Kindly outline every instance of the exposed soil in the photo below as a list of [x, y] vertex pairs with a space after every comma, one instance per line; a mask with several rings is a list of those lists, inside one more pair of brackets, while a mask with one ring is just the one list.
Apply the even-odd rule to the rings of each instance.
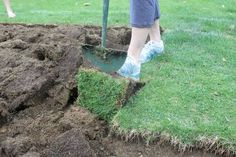
[[[143, 143], [131, 143], [125, 142], [109, 135], [109, 128], [105, 121], [100, 119], [85, 109], [75, 105], [75, 100], [77, 96], [77, 90], [75, 80], [75, 76], [80, 66], [89, 66], [83, 60], [81, 53], [81, 44], [85, 44], [98, 45], [100, 41], [101, 28], [92, 26], [54, 26], [7, 24], [0, 24], [0, 157], [7, 157], [74, 157], [78, 156], [85, 157], [169, 157], [183, 156], [200, 157], [212, 157], [216, 155], [199, 151], [195, 151], [183, 154], [179, 153], [169, 146], [154, 145], [148, 146]], [[108, 47], [123, 50], [127, 50], [131, 33], [129, 28], [121, 27], [118, 27], [109, 29], [108, 36]]]

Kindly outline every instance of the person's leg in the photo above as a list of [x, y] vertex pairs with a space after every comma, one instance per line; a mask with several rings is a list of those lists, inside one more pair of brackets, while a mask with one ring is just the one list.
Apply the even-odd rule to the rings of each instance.
[[3, 0], [4, 5], [6, 9], [8, 16], [9, 17], [15, 17], [16, 16], [11, 8], [10, 3], [10, 1], [8, 0]]
[[133, 59], [138, 65], [139, 61], [140, 54], [144, 46], [148, 35], [150, 31], [150, 28], [140, 28], [132, 27], [132, 32], [131, 41], [128, 49], [128, 53], [127, 55]]
[[140, 60], [140, 54], [145, 44], [145, 42], [152, 26], [154, 22], [155, 8], [154, 1], [156, 0], [130, 0], [130, 13], [131, 19], [130, 19], [132, 27], [132, 35], [131, 39], [126, 60], [122, 67], [117, 71], [119, 75], [126, 77], [131, 78], [135, 80], [139, 80], [140, 71], [141, 67]]
[[156, 21], [152, 24], [149, 35], [150, 39], [150, 41], [146, 44], [141, 53], [140, 57], [140, 61], [141, 63], [145, 63], [149, 61], [154, 58], [154, 57], [163, 53], [164, 51], [164, 44], [162, 40], [161, 41], [160, 27], [159, 23], [160, 13], [159, 5], [158, 1], [155, 0], [155, 15], [153, 19], [153, 21]]
[[155, 21], [151, 27], [150, 35], [149, 33], [150, 39], [151, 41], [160, 42], [161, 40], [160, 27], [159, 22], [160, 16], [160, 12], [159, 1], [157, 0], [155, 0], [155, 12], [154, 21]]
[[140, 59], [140, 54], [143, 48], [148, 35], [150, 31], [150, 28], [140, 28], [132, 27], [132, 35], [131, 40], [127, 54], [127, 57], [124, 64], [123, 63], [122, 67], [116, 72], [120, 75], [124, 77], [130, 78], [136, 81], [138, 81], [140, 77], [141, 66]]
[[149, 34], [150, 38], [151, 41], [160, 42], [161, 40], [160, 27], [159, 23], [159, 19], [158, 18], [152, 26]]

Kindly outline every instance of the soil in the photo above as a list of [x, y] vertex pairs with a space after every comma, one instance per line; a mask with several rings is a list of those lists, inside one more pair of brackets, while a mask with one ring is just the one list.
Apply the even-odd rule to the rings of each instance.
[[[107, 123], [94, 115], [84, 108], [75, 105], [75, 101], [78, 95], [75, 80], [75, 76], [80, 66], [90, 66], [83, 60], [81, 45], [84, 44], [97, 45], [100, 43], [101, 29], [95, 26], [41, 25], [5, 24], [0, 24], [0, 157], [74, 157], [78, 156], [85, 157], [174, 157], [178, 156], [205, 157], [215, 157], [216, 155], [197, 150], [191, 152], [181, 153], [169, 146], [157, 145], [147, 145], [141, 142], [125, 142], [109, 134], [109, 128]], [[130, 40], [131, 32], [129, 28], [123, 27], [114, 27], [109, 29], [107, 43], [108, 47], [121, 50], [126, 51]]]

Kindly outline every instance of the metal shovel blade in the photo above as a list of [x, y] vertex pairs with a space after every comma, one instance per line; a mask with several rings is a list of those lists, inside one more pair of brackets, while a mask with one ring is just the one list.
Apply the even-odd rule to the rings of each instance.
[[123, 51], [109, 49], [99, 48], [98, 47], [85, 45], [82, 50], [83, 50], [83, 55], [86, 60], [93, 66], [98, 68], [99, 69], [104, 72], [111, 73], [115, 72], [122, 66], [125, 61], [127, 53]]

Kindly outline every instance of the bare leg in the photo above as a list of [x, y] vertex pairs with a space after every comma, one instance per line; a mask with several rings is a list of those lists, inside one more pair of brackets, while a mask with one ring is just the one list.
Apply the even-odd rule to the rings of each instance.
[[140, 75], [141, 65], [139, 57], [143, 48], [148, 35], [150, 31], [150, 28], [137, 28], [133, 27], [132, 30], [132, 35], [131, 40], [128, 51], [128, 54], [124, 64], [122, 66], [117, 72], [119, 74], [124, 77], [130, 78], [137, 81], [140, 79]]
[[156, 20], [152, 26], [149, 33], [150, 39], [150, 41], [146, 44], [141, 53], [140, 58], [140, 62], [143, 63], [149, 62], [152, 59], [156, 56], [162, 54], [164, 51], [164, 44], [162, 40], [161, 39], [160, 28], [159, 24], [159, 20]]
[[8, 17], [12, 18], [10, 17], [15, 17], [16, 16], [11, 8], [10, 3], [10, 1], [8, 0], [3, 0], [3, 2], [5, 6], [8, 16]]
[[137, 28], [133, 27], [132, 30], [132, 35], [131, 40], [128, 51], [128, 56], [132, 58], [138, 65], [139, 62], [139, 57], [142, 50], [145, 44], [145, 42], [149, 33], [150, 33], [150, 28]]
[[154, 24], [152, 26], [149, 34], [150, 38], [151, 41], [160, 42], [161, 40], [160, 29], [159, 20], [156, 20]]

